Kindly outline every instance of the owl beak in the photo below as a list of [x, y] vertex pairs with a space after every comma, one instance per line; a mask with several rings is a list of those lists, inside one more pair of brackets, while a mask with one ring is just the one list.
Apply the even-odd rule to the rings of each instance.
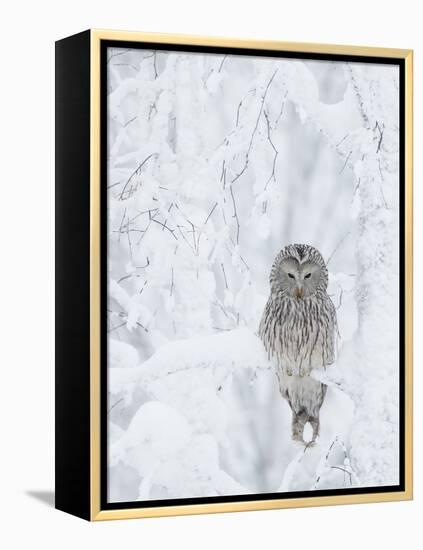
[[304, 295], [304, 288], [301, 286], [297, 286], [295, 290], [295, 296], [298, 298], [302, 298]]

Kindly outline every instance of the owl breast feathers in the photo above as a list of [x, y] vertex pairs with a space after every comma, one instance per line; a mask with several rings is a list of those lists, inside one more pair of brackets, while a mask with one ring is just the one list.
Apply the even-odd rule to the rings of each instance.
[[321, 369], [334, 362], [335, 356], [336, 311], [330, 298], [327, 294], [328, 272], [324, 261], [318, 250], [310, 246], [293, 244], [282, 249], [275, 259], [271, 270], [270, 279], [271, 291], [260, 324], [259, 333], [269, 357], [275, 362], [280, 375], [307, 376], [312, 369]]

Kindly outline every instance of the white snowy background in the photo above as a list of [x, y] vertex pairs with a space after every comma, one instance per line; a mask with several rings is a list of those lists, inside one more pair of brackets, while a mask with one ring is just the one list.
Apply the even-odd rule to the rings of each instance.
[[[398, 162], [398, 69], [393, 66], [136, 50], [108, 49], [108, 202], [109, 292], [108, 313], [109, 378], [108, 393], [109, 445], [109, 498], [110, 502], [398, 484]], [[268, 275], [275, 254], [291, 241], [310, 244], [321, 250], [330, 271], [329, 292], [337, 309], [340, 337], [337, 363], [323, 374], [329, 389], [321, 413], [321, 436], [318, 445], [303, 450], [290, 440], [291, 411], [279, 393], [272, 365], [268, 364], [256, 331], [269, 290]]]

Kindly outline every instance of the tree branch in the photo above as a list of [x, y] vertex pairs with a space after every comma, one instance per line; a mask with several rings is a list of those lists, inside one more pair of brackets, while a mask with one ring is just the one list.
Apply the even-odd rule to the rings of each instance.
[[132, 192], [132, 187], [128, 194], [128, 195], [129, 196], [124, 198], [124, 195], [128, 186], [131, 182], [135, 176], [139, 175], [142, 168], [152, 157], [158, 156], [157, 152], [152, 154], [148, 155], [137, 167], [131, 174], [125, 184], [120, 194], [119, 199], [120, 200], [125, 200], [131, 196]]

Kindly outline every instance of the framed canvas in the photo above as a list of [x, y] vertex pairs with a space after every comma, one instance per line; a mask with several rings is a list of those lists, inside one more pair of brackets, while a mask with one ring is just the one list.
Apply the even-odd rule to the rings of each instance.
[[56, 42], [56, 508], [92, 520], [402, 500], [412, 499], [412, 52], [408, 50], [258, 41], [92, 30]]

